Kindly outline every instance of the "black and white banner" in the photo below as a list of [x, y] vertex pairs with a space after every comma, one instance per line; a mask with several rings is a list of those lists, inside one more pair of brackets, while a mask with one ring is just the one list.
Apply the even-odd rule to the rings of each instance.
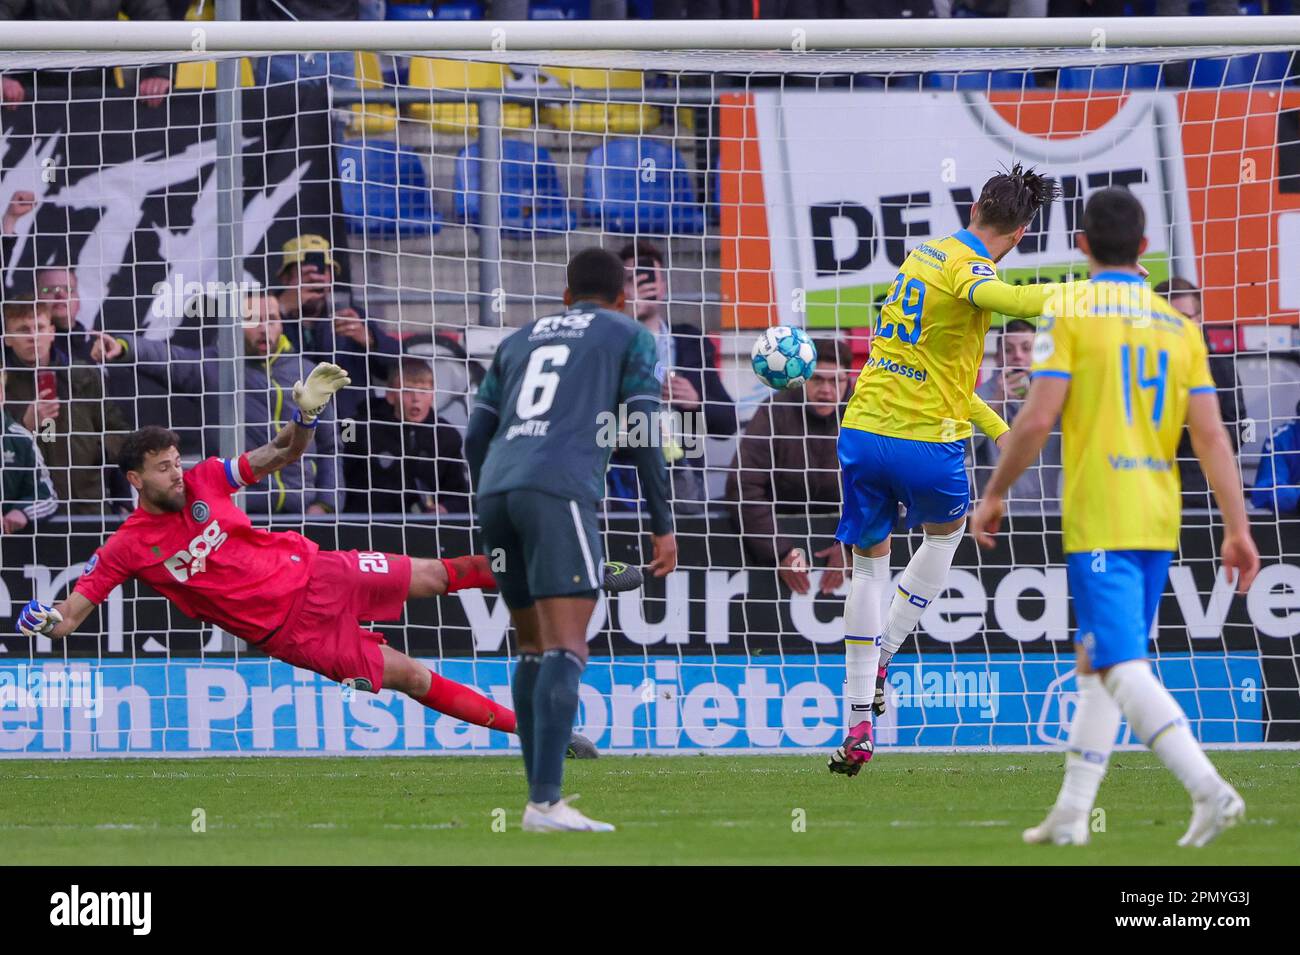
[[[152, 109], [128, 94], [60, 101], [39, 100], [0, 110], [0, 212], [16, 193], [31, 193], [38, 204], [34, 215], [23, 216], [3, 243], [2, 286], [10, 292], [32, 287], [34, 267], [60, 261], [77, 271], [81, 305], [77, 321], [87, 328], [141, 332], [153, 338], [167, 338], [184, 323], [184, 303], [218, 286], [217, 222], [218, 208], [215, 93], [195, 91], [170, 94], [163, 105]], [[306, 84], [247, 90], [242, 93], [243, 249], [247, 281], [265, 283], [278, 270], [281, 245], [300, 234], [342, 237], [337, 229], [328, 108], [324, 86]]]

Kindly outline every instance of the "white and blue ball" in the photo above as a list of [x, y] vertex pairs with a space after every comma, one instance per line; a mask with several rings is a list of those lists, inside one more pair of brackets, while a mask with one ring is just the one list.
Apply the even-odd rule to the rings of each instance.
[[769, 387], [777, 390], [801, 386], [812, 376], [817, 358], [815, 345], [803, 329], [788, 325], [779, 325], [767, 329], [758, 337], [751, 352], [751, 364], [756, 376]]

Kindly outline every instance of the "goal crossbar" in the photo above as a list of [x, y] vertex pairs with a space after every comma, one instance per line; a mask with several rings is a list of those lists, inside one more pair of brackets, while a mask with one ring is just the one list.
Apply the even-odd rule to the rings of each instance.
[[810, 20], [591, 21], [577, 32], [565, 21], [350, 22], [345, 30], [330, 22], [278, 22], [272, 31], [260, 22], [121, 22], [81, 21], [8, 23], [0, 33], [0, 51], [96, 51], [188, 54], [374, 50], [484, 52], [590, 50], [735, 50], [800, 53], [806, 51], [1011, 47], [1103, 50], [1115, 47], [1246, 46], [1300, 45], [1300, 16], [1177, 18], [1139, 17], [1066, 19]]

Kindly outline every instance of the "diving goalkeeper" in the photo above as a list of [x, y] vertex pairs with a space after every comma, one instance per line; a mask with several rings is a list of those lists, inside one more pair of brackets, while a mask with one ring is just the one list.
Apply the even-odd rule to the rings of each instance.
[[[293, 388], [294, 419], [268, 444], [232, 459], [210, 458], [183, 472], [175, 433], [157, 426], [144, 427], [125, 439], [119, 464], [139, 496], [139, 506], [91, 557], [68, 599], [49, 607], [33, 599], [19, 615], [17, 630], [26, 635], [62, 638], [72, 633], [117, 586], [134, 577], [149, 584], [187, 615], [224, 628], [270, 656], [364, 691], [397, 690], [441, 713], [507, 733], [516, 732], [515, 713], [476, 691], [432, 672], [421, 663], [388, 645], [380, 634], [365, 628], [360, 622], [397, 620], [407, 599], [433, 597], [465, 588], [496, 588], [486, 557], [479, 555], [431, 560], [378, 552], [328, 551], [295, 531], [273, 532], [253, 527], [247, 514], [231, 500], [234, 493], [299, 460], [309, 445], [321, 411], [349, 379], [340, 367], [323, 362]], [[570, 755], [595, 756], [592, 744], [575, 736]]]

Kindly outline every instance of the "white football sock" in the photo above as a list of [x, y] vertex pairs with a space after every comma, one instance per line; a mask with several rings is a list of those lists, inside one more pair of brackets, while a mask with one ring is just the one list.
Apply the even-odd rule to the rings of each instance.
[[1195, 799], [1208, 798], [1225, 784], [1190, 731], [1185, 714], [1175, 700], [1156, 678], [1146, 660], [1133, 660], [1113, 666], [1106, 675], [1105, 684], [1127, 719], [1135, 735], [1159, 757], [1166, 767], [1170, 769]]
[[901, 576], [888, 613], [882, 645], [891, 658], [915, 627], [929, 604], [943, 590], [957, 548], [965, 528], [964, 521], [961, 526], [950, 534], [936, 536], [926, 535]]
[[847, 729], [871, 718], [871, 707], [875, 692], [880, 650], [879, 642], [883, 621], [883, 606], [890, 582], [889, 556], [867, 557], [854, 554], [849, 594], [845, 602], [844, 617], [846, 676], [844, 695], [844, 715]]
[[1087, 814], [1092, 810], [1099, 786], [1107, 770], [1108, 759], [1116, 739], [1121, 718], [1120, 708], [1108, 692], [1097, 674], [1079, 674], [1076, 679], [1078, 687], [1078, 700], [1070, 729], [1064, 781], [1056, 801], [1057, 808], [1070, 812]]

